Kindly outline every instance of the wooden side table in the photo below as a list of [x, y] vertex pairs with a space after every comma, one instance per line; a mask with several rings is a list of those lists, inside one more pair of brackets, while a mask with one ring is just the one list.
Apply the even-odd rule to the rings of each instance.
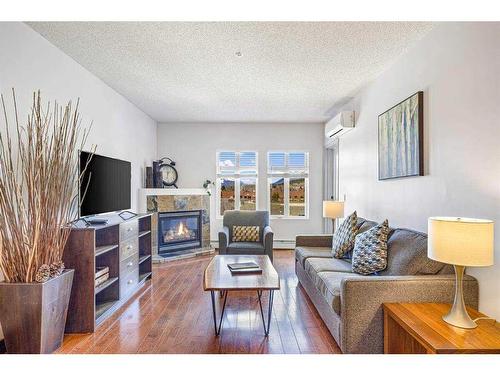
[[[384, 315], [384, 353], [389, 354], [433, 354], [500, 353], [500, 324], [491, 320], [479, 320], [477, 329], [464, 329], [452, 326], [442, 320], [442, 316], [448, 312], [450, 305], [434, 303], [383, 303]], [[472, 319], [486, 316], [471, 308], [467, 309]]]

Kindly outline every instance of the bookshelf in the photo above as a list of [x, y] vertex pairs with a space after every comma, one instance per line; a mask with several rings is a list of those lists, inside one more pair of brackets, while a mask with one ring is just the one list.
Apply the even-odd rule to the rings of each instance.
[[[125, 221], [117, 216], [110, 218], [107, 224], [86, 226], [80, 223], [72, 228], [65, 250], [63, 258], [66, 268], [74, 269], [75, 273], [68, 311], [68, 316], [66, 326], [66, 333], [87, 333], [94, 332], [95, 328], [132, 297], [152, 276], [151, 214], [141, 214], [135, 217]], [[105, 282], [95, 287], [95, 277], [96, 267], [109, 267], [109, 277]]]

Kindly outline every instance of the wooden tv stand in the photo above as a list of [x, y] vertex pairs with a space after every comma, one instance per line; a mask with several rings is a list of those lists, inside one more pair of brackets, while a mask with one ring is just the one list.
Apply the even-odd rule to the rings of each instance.
[[[118, 216], [110, 218], [106, 224], [87, 226], [83, 223], [77, 223], [71, 231], [63, 256], [63, 261], [66, 268], [75, 270], [72, 290], [69, 305], [65, 333], [89, 333], [94, 332], [96, 327], [131, 298], [152, 276], [151, 238], [151, 214], [140, 214], [125, 221]], [[95, 288], [95, 273], [98, 266], [109, 266], [109, 279]]]

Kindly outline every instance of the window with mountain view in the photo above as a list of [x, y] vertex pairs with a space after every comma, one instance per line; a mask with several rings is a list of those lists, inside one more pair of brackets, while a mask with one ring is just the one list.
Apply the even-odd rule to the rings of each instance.
[[235, 209], [244, 210], [257, 210], [257, 204], [258, 168], [257, 162], [258, 158], [257, 152], [253, 151], [219, 151], [217, 154], [217, 189], [218, 213], [221, 217], [226, 210], [231, 210]]
[[269, 186], [270, 190], [269, 192], [270, 196], [270, 215], [283, 216], [285, 211], [284, 190], [284, 178], [278, 177], [276, 178], [271, 178]]
[[307, 152], [293, 152], [273, 151], [268, 153], [267, 164], [268, 162], [268, 178], [269, 200], [268, 205], [271, 216], [297, 218], [304, 217], [308, 217], [308, 185], [309, 163], [309, 156]]

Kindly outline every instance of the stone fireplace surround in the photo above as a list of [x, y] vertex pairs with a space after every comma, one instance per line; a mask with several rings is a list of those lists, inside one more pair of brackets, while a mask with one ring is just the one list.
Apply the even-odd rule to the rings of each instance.
[[[159, 189], [140, 189], [139, 196], [139, 204], [140, 212], [145, 212], [152, 213], [152, 246], [153, 262], [157, 263], [182, 258], [215, 252], [210, 243], [210, 197], [204, 189], [189, 189], [161, 188]], [[191, 210], [201, 210], [201, 248], [189, 250], [170, 257], [162, 257], [158, 255], [158, 212], [168, 212], [189, 211]]]

